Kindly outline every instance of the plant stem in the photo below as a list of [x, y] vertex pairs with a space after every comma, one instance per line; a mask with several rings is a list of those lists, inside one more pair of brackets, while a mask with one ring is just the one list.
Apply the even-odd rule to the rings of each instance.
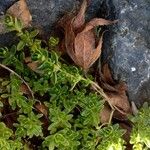
[[27, 87], [31, 95], [31, 97], [34, 101], [34, 96], [33, 92], [27, 82], [18, 74], [11, 69], [4, 65], [0, 63], [0, 67], [1, 67], [7, 70], [18, 77], [21, 81], [22, 79], [22, 81]]

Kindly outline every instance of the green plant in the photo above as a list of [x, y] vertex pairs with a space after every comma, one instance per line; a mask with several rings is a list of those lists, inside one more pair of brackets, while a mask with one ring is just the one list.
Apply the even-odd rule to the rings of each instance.
[[124, 130], [120, 130], [118, 125], [113, 125], [115, 126], [109, 126], [100, 130], [99, 135], [102, 139], [102, 140], [98, 148], [99, 149], [110, 150], [108, 149], [117, 150], [121, 150], [125, 149], [125, 146], [122, 146], [126, 143], [125, 142], [122, 138], [123, 133], [124, 135]]
[[144, 107], [143, 107], [137, 115], [133, 117], [131, 117], [131, 121], [134, 123], [131, 135], [131, 138], [130, 143], [133, 144], [133, 149], [136, 150], [146, 150], [150, 148], [150, 107], [146, 106]]
[[[23, 148], [23, 144], [21, 143], [19, 139], [15, 139], [13, 133], [13, 131], [11, 129], [7, 128], [5, 124], [1, 122], [0, 123], [0, 134], [1, 132], [0, 137], [0, 149], [3, 150], [19, 150]], [[11, 137], [12, 139], [12, 140], [10, 139]]]
[[[54, 150], [56, 149], [61, 150], [100, 150], [104, 149], [109, 150], [121, 150], [125, 149], [125, 142], [122, 137], [125, 132], [116, 125], [109, 124], [108, 126], [102, 127], [100, 113], [104, 106], [104, 101], [100, 91], [95, 92], [90, 89], [91, 85], [95, 84], [91, 76], [86, 75], [87, 77], [84, 76], [84, 72], [80, 69], [74, 66], [66, 64], [58, 53], [53, 50], [55, 50], [59, 40], [51, 37], [47, 46], [43, 46], [42, 41], [36, 38], [38, 32], [37, 30], [29, 31], [23, 29], [22, 24], [19, 20], [10, 16], [6, 16], [5, 24], [10, 31], [15, 31], [19, 39], [17, 46], [14, 45], [10, 48], [0, 48], [0, 58], [1, 64], [0, 66], [11, 73], [6, 77], [1, 76], [0, 85], [1, 88], [0, 93], [0, 108], [1, 116], [0, 129], [2, 134], [0, 136], [0, 145], [1, 149], [4, 147], [9, 150], [26, 149], [26, 147], [33, 148], [41, 150], [45, 149]], [[12, 130], [6, 127], [6, 122], [2, 119], [10, 116], [5, 112], [5, 106], [7, 102], [11, 113], [15, 111], [15, 118], [11, 121], [10, 126]], [[137, 143], [134, 142], [136, 130], [133, 129], [131, 140], [132, 145]], [[30, 59], [30, 63], [35, 66], [33, 68], [25, 63], [28, 56]], [[143, 143], [149, 146], [147, 141], [148, 137], [148, 133], [146, 137], [142, 143]], [[36, 146], [34, 143], [35, 141], [40, 141]], [[142, 121], [144, 127], [149, 124], [147, 124]], [[147, 114], [143, 113], [143, 118], [145, 118]], [[50, 47], [53, 51], [49, 51], [48, 47]]]

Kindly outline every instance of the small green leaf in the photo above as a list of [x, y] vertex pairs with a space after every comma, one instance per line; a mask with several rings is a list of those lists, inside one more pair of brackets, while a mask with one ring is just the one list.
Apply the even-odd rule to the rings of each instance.
[[58, 60], [59, 58], [56, 52], [52, 51], [51, 54], [51, 60], [55, 62], [56, 63], [58, 63]]
[[31, 31], [30, 34], [31, 38], [33, 38], [37, 36], [39, 32], [38, 30], [33, 30], [35, 31]]
[[56, 143], [57, 143], [61, 144], [65, 146], [69, 146], [69, 143], [65, 137], [61, 134], [56, 134], [54, 138]]
[[49, 42], [49, 46], [52, 47], [56, 47], [57, 46], [59, 42], [59, 38], [50, 37]]
[[7, 86], [10, 82], [11, 81], [3, 81], [2, 84], [3, 87]]
[[20, 32], [21, 32], [22, 28], [23, 28], [23, 24], [22, 23], [19, 19], [15, 18], [14, 24], [17, 31]]
[[26, 44], [22, 41], [20, 41], [17, 46], [17, 50], [19, 51], [23, 49], [25, 45]]
[[1, 135], [0, 133], [0, 138], [8, 139], [12, 136], [13, 132], [11, 129], [7, 128], [5, 124], [2, 122], [0, 122], [0, 131]]
[[2, 102], [0, 100], [0, 108], [2, 108], [4, 106]]
[[5, 99], [6, 98], [10, 97], [9, 96], [9, 94], [2, 94], [0, 97]]
[[5, 18], [5, 23], [8, 28], [12, 26], [13, 26], [13, 17], [9, 15], [6, 15]]
[[32, 60], [35, 61], [37, 61], [40, 57], [41, 59], [41, 55], [38, 53], [33, 53], [31, 56]]
[[17, 46], [13, 45], [10, 50], [11, 57], [12, 55], [13, 57], [16, 53], [17, 48], [15, 47]]
[[52, 75], [51, 80], [53, 84], [56, 84], [57, 82], [57, 73], [55, 71]]
[[5, 58], [6, 54], [7, 56], [8, 50], [7, 48], [0, 48], [0, 58]]

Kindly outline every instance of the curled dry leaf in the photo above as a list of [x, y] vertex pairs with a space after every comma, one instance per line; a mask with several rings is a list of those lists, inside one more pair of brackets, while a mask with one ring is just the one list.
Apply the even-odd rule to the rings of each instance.
[[122, 82], [123, 83], [121, 83], [113, 87], [116, 88], [118, 92], [109, 92], [105, 93], [107, 94], [109, 98], [109, 102], [114, 106], [115, 106], [120, 110], [127, 114], [131, 113], [130, 105], [128, 99], [127, 95], [126, 94], [126, 88], [127, 90], [126, 84]]
[[69, 15], [64, 17], [60, 22], [60, 26], [63, 28], [65, 36], [65, 41], [64, 39], [65, 45], [64, 43], [67, 52], [68, 54], [72, 59], [75, 63], [77, 65], [81, 67], [85, 70], [86, 70], [91, 67], [91, 66], [99, 57], [101, 53], [103, 34], [102, 34], [100, 38], [96, 37], [95, 33], [94, 28], [98, 26], [109, 25], [113, 23], [116, 23], [116, 21], [111, 21], [100, 18], [95, 18], [86, 24], [85, 21], [85, 12], [87, 7], [88, 1], [86, 0], [84, 0], [82, 4], [78, 14], [76, 15]]
[[117, 107], [118, 109], [123, 111], [124, 112], [129, 112], [130, 105], [129, 104], [127, 96], [124, 94], [118, 94], [110, 93], [108, 94], [109, 100], [109, 101], [112, 105]]
[[27, 62], [27, 66], [33, 71], [39, 73], [40, 73], [42, 72], [38, 70], [39, 62], [37, 61], [32, 61], [31, 57], [26, 57], [24, 61], [25, 61], [26, 64]]
[[48, 108], [42, 103], [36, 103], [35, 106], [36, 109], [46, 117], [48, 117]]
[[37, 72], [38, 64], [38, 62], [34, 61], [35, 62], [28, 63], [27, 66], [33, 71]]
[[24, 26], [24, 27], [28, 27], [30, 25], [32, 18], [32, 17], [27, 6], [26, 1], [27, 0], [19, 0], [19, 1], [13, 4], [7, 11], [7, 13], [15, 17], [19, 18], [22, 22]]
[[22, 83], [20, 87], [20, 90], [23, 94], [30, 95], [30, 91], [29, 91], [27, 86], [23, 83]]
[[[100, 70], [100, 75], [101, 81], [100, 79], [100, 84], [103, 85], [103, 88], [108, 98], [107, 101], [119, 111], [117, 115], [118, 116], [113, 116], [119, 118], [120, 120], [124, 120], [126, 119], [126, 115], [131, 113], [131, 109], [126, 92], [127, 90], [127, 86], [124, 82], [118, 83], [117, 83], [113, 80], [111, 72], [109, 67], [108, 64], [105, 64], [102, 66], [102, 70]], [[114, 115], [116, 114], [115, 112]]]
[[[102, 74], [100, 71], [101, 75], [101, 78], [103, 78], [103, 80], [105, 83], [106, 84], [112, 85], [116, 85], [116, 84], [113, 79], [112, 76], [110, 69], [107, 63], [103, 65], [102, 70]], [[109, 88], [109, 90], [116, 91], [116, 90], [113, 86], [113, 89]]]

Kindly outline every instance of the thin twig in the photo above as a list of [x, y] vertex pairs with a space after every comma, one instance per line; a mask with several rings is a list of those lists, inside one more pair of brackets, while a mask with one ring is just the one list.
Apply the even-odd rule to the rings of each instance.
[[108, 124], [111, 124], [113, 116], [115, 110], [112, 110], [110, 114], [109, 120]]
[[31, 95], [32, 99], [34, 99], [34, 95], [33, 92], [27, 82], [18, 74], [8, 67], [2, 64], [0, 64], [0, 68], [1, 67], [7, 70], [18, 77], [21, 81], [22, 79], [22, 81], [27, 87]]
[[126, 113], [118, 108], [117, 106], [111, 104], [110, 99], [104, 92], [102, 88], [97, 84], [95, 82], [91, 81], [91, 85], [94, 85], [92, 87], [106, 100], [110, 106], [112, 110], [116, 110], [122, 114], [126, 115], [128, 113]]
[[112, 110], [110, 114], [109, 121], [102, 124], [98, 129], [100, 129], [104, 126], [109, 125], [111, 125], [111, 123], [113, 116], [115, 110]]

